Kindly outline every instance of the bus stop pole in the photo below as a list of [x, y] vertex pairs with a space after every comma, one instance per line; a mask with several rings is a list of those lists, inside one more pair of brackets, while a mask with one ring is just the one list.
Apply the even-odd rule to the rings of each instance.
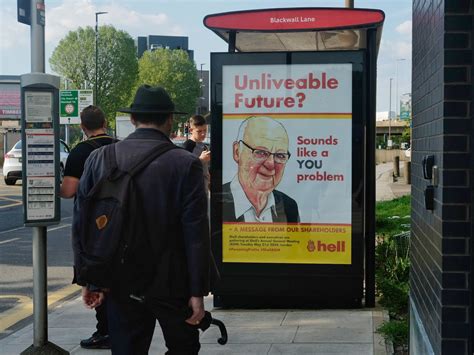
[[376, 184], [375, 173], [375, 145], [376, 127], [375, 128], [376, 107], [376, 29], [369, 29], [367, 32], [367, 54], [366, 62], [368, 74], [367, 92], [366, 96], [367, 110], [366, 141], [366, 177], [365, 192], [366, 196], [365, 211], [365, 307], [375, 307], [375, 188]]
[[31, 0], [30, 8], [30, 12], [32, 20], [30, 27], [31, 53], [31, 72], [45, 73], [45, 60], [44, 25], [38, 23], [36, 16], [39, 8], [44, 8], [44, 0]]
[[[46, 227], [43, 226], [33, 227], [33, 301], [34, 329], [34, 339], [33, 343], [35, 347], [40, 347], [45, 345], [48, 339], [47, 328], [47, 291], [46, 287], [47, 279], [46, 252], [46, 242], [47, 234]], [[30, 34], [31, 42], [31, 72], [45, 73], [45, 38], [44, 25], [40, 23], [37, 18], [38, 14], [38, 9], [44, 8], [44, 0], [31, 0], [30, 10], [31, 18]]]
[[[33, 345], [21, 352], [22, 355], [31, 354], [69, 354], [68, 352], [52, 343], [48, 342], [47, 296], [47, 228], [45, 225], [33, 226], [32, 235], [33, 297]], [[30, 30], [31, 64], [31, 73], [45, 73], [45, 7], [44, 0], [30, 0]], [[23, 185], [27, 184], [27, 170], [23, 166]], [[23, 186], [23, 203], [26, 204], [26, 190]], [[22, 113], [23, 128], [27, 119], [26, 114]], [[23, 155], [26, 153], [25, 145], [23, 147]], [[26, 145], [26, 139], [23, 144]]]
[[46, 254], [46, 227], [33, 227], [33, 248], [32, 252], [33, 262], [33, 308], [34, 316], [33, 343], [34, 347], [41, 347], [45, 345], [48, 339], [47, 318], [47, 277]]

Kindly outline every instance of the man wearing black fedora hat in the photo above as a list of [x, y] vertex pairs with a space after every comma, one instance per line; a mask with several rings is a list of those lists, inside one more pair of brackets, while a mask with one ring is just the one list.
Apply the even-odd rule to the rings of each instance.
[[[83, 286], [83, 300], [87, 307], [94, 308], [107, 296], [109, 331], [113, 354], [147, 354], [151, 343], [156, 320], [160, 323], [168, 350], [167, 354], [197, 354], [200, 348], [197, 326], [204, 316], [203, 298], [209, 291], [211, 258], [206, 196], [202, 165], [198, 158], [183, 149], [172, 149], [155, 159], [134, 178], [143, 202], [139, 209], [145, 214], [146, 225], [149, 235], [143, 237], [149, 239], [156, 261], [154, 276], [144, 294], [122, 294], [112, 286], [109, 292], [95, 291]], [[119, 111], [129, 113], [136, 130], [123, 140], [115, 144], [118, 169], [126, 171], [153, 148], [172, 143], [169, 138], [173, 124], [173, 113], [178, 113], [168, 93], [163, 88], [144, 85], [138, 88], [132, 105]], [[103, 149], [96, 149], [89, 158], [78, 188], [77, 203], [78, 207], [91, 189], [104, 174], [105, 164]], [[76, 255], [80, 248], [73, 242]]]

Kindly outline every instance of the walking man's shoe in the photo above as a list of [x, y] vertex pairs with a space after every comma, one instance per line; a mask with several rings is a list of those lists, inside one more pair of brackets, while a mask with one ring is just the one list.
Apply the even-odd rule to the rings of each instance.
[[80, 345], [82, 348], [89, 349], [111, 349], [109, 335], [101, 335], [96, 332], [88, 339], [81, 340]]

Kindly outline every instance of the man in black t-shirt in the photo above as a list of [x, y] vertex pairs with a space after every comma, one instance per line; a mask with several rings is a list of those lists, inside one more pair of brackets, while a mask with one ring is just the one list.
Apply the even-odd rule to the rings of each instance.
[[[85, 163], [92, 151], [104, 145], [114, 143], [116, 140], [106, 134], [106, 123], [105, 116], [101, 109], [95, 106], [90, 105], [81, 112], [81, 128], [88, 139], [78, 144], [70, 153], [66, 162], [64, 177], [60, 190], [60, 196], [64, 198], [70, 198], [75, 197], [78, 187], [80, 179], [83, 173]], [[96, 308], [97, 331], [93, 333], [91, 337], [80, 342], [81, 347], [91, 349], [110, 349], [110, 343], [108, 333], [108, 327], [106, 306], [105, 302]]]

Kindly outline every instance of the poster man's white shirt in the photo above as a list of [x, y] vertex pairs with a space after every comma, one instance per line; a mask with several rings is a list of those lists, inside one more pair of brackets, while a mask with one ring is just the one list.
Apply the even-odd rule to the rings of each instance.
[[261, 212], [260, 216], [257, 216], [254, 206], [250, 202], [246, 196], [239, 181], [236, 175], [232, 180], [230, 186], [234, 202], [235, 214], [236, 220], [240, 218], [243, 214], [245, 222], [273, 222], [272, 211], [276, 214], [275, 207], [275, 201], [273, 193], [269, 194], [265, 208]]

